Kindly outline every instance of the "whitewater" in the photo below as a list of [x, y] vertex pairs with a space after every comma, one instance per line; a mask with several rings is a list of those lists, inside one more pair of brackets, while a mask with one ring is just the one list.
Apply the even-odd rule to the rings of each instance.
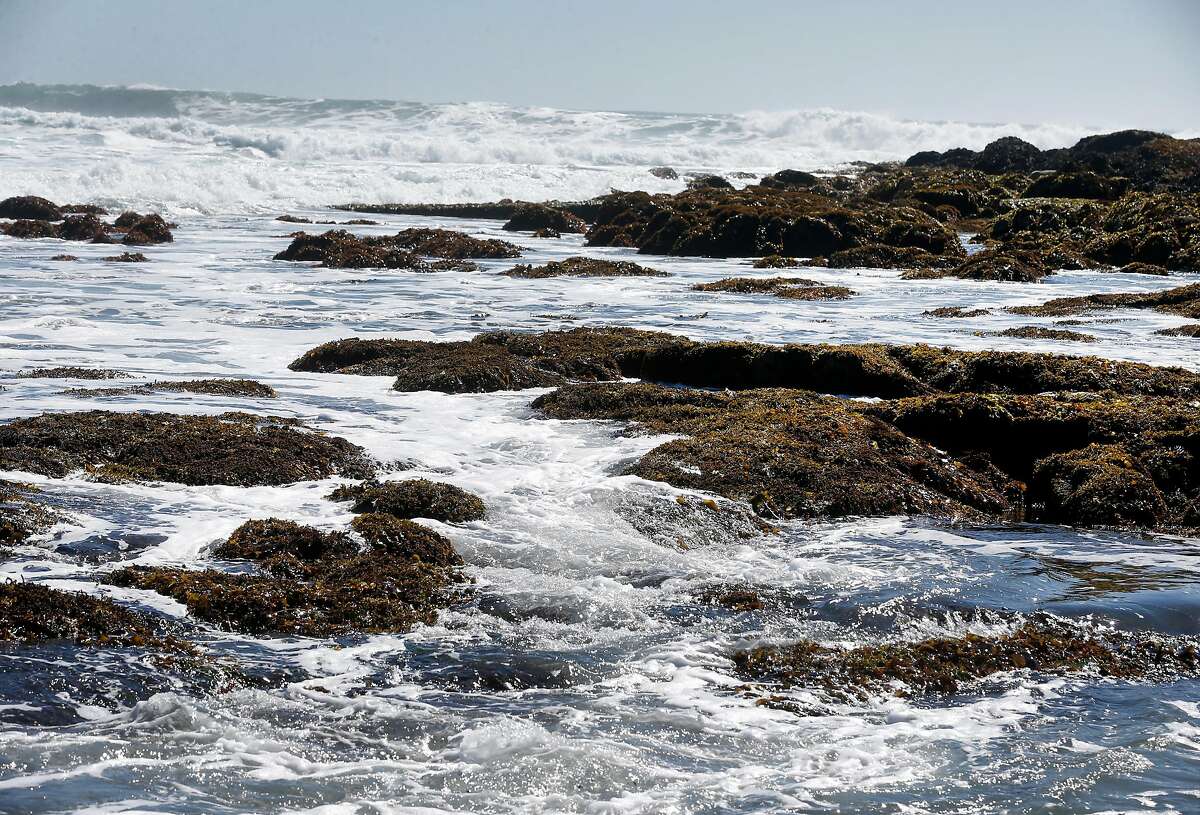
[[[164, 213], [178, 222], [174, 243], [146, 248], [149, 264], [103, 263], [112, 246], [0, 238], [0, 421], [62, 410], [254, 411], [301, 419], [403, 467], [393, 477], [428, 477], [476, 492], [488, 507], [486, 519], [456, 526], [427, 522], [452, 540], [476, 585], [471, 600], [410, 633], [337, 639], [261, 638], [198, 628], [200, 644], [272, 680], [266, 688], [217, 693], [165, 676], [117, 649], [0, 649], [0, 813], [311, 813], [315, 815], [482, 813], [1177, 813], [1200, 813], [1200, 680], [1145, 684], [1012, 672], [950, 697], [834, 702], [798, 691], [813, 716], [760, 706], [738, 693], [731, 652], [757, 642], [810, 638], [833, 645], [1005, 631], [1038, 610], [1171, 634], [1200, 634], [1200, 539], [1051, 527], [953, 524], [907, 517], [785, 523], [777, 536], [749, 539], [669, 511], [683, 491], [619, 473], [664, 437], [621, 436], [607, 423], [537, 419], [529, 403], [545, 390], [457, 395], [393, 392], [390, 378], [290, 372], [286, 365], [318, 343], [349, 336], [463, 340], [485, 330], [624, 325], [696, 337], [781, 342], [924, 342], [957, 347], [1076, 352], [1072, 343], [987, 336], [1031, 321], [999, 308], [1100, 291], [1157, 291], [1200, 279], [1065, 271], [1038, 284], [901, 280], [897, 271], [801, 268], [799, 275], [857, 291], [850, 301], [803, 302], [693, 292], [691, 284], [752, 273], [748, 260], [634, 256], [632, 250], [583, 248], [581, 235], [542, 240], [501, 231], [499, 221], [380, 216], [359, 234], [389, 234], [407, 226], [438, 226], [516, 241], [534, 265], [576, 254], [636, 260], [672, 274], [663, 278], [515, 280], [498, 274], [511, 261], [482, 261], [483, 272], [325, 269], [271, 260], [295, 227], [274, 217], [343, 218], [335, 203], [583, 199], [615, 188], [678, 191], [685, 181], [655, 178], [650, 167], [725, 174], [835, 168], [1017, 135], [1045, 148], [1072, 144], [1087, 127], [916, 122], [829, 110], [730, 116], [567, 111], [497, 105], [315, 100], [142, 88], [19, 85], [0, 88], [0, 198], [23, 194]], [[181, 619], [185, 607], [155, 593], [99, 585], [99, 574], [120, 564], [204, 566], [209, 548], [249, 518], [281, 517], [332, 531], [349, 523], [347, 507], [324, 499], [338, 479], [263, 488], [107, 483], [0, 473], [40, 484], [72, 520], [0, 564], [0, 576], [98, 594]], [[102, 398], [64, 395], [83, 381], [14, 378], [21, 369], [67, 365], [120, 369], [140, 379], [255, 378], [279, 391], [271, 402], [169, 393]], [[1098, 356], [1200, 368], [1181, 341], [1152, 333], [1185, 320], [1142, 310], [1120, 320], [1085, 318]], [[707, 588], [745, 583], [766, 588], [779, 611], [746, 615], [696, 601]], [[923, 317], [926, 309], [969, 302], [993, 312], [971, 323]], [[660, 522], [653, 535], [633, 520], [649, 511]], [[78, 263], [50, 261], [68, 250]]]

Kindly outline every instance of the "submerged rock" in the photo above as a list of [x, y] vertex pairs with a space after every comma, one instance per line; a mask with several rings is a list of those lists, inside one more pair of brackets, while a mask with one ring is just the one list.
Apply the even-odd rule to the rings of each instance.
[[[1194, 675], [1200, 667], [1196, 642], [1189, 638], [1168, 638], [1072, 626], [1047, 619], [1027, 623], [1010, 634], [987, 636], [968, 634], [962, 637], [858, 646], [851, 649], [828, 647], [808, 640], [786, 645], [766, 645], [733, 654], [737, 671], [748, 680], [781, 689], [804, 687], [822, 690], [837, 698], [889, 693], [900, 696], [956, 693], [969, 683], [1000, 673], [1026, 669], [1044, 674], [1059, 675], [1084, 672], [1112, 679], [1171, 679], [1183, 675]], [[759, 703], [788, 709], [794, 705], [782, 699], [766, 697]]]
[[968, 307], [958, 306], [948, 306], [935, 308], [923, 312], [923, 316], [928, 316], [938, 318], [968, 318], [988, 315], [991, 313], [989, 309], [978, 308], [974, 309]]
[[167, 631], [167, 626], [161, 621], [119, 605], [110, 600], [79, 593], [55, 589], [31, 582], [2, 582], [0, 586], [0, 642], [14, 642], [28, 644], [55, 641], [67, 641], [79, 646], [115, 648], [130, 647], [145, 647], [185, 654], [195, 654], [194, 648]]
[[382, 513], [403, 519], [428, 518], [447, 523], [461, 523], [482, 519], [486, 513], [482, 500], [473, 494], [453, 485], [421, 479], [411, 479], [402, 481], [369, 482], [338, 487], [329, 497], [336, 501], [354, 501], [352, 511], [359, 513]]
[[648, 171], [651, 175], [664, 180], [674, 180], [680, 178], [678, 173], [674, 168], [662, 166], [652, 168]]
[[65, 378], [89, 380], [101, 380], [129, 378], [128, 374], [120, 371], [109, 369], [96, 369], [71, 366], [64, 367], [37, 368], [17, 373], [17, 378]]
[[211, 416], [91, 411], [78, 413], [45, 414], [0, 424], [0, 468], [60, 477], [81, 469], [103, 480], [169, 481], [194, 485], [223, 484], [240, 486], [284, 484], [333, 476], [368, 477], [375, 468], [362, 449], [346, 440], [313, 432], [293, 420], [234, 413]]
[[1200, 318], [1200, 284], [1193, 284], [1158, 292], [1146, 293], [1106, 293], [1053, 299], [1038, 305], [1008, 307], [1010, 313], [1031, 316], [1046, 316], [1053, 317], [1077, 315], [1093, 311], [1121, 308], [1144, 309], [1191, 318]]
[[550, 229], [560, 233], [583, 233], [586, 229], [586, 223], [576, 215], [568, 211], [541, 204], [522, 204], [517, 207], [512, 216], [502, 228], [506, 231], [535, 231], [543, 229]]
[[118, 262], [139, 263], [146, 262], [149, 260], [144, 254], [139, 252], [135, 253], [125, 252], [119, 255], [105, 257], [101, 259], [108, 262]]
[[772, 294], [777, 297], [798, 300], [844, 300], [856, 294], [854, 290], [841, 286], [830, 286], [802, 278], [774, 277], [776, 278], [728, 278], [710, 283], [693, 285], [693, 290], [709, 292], [729, 292], [743, 294]]
[[389, 516], [361, 515], [353, 527], [368, 543], [364, 550], [345, 532], [325, 532], [278, 519], [247, 522], [213, 553], [216, 558], [251, 561], [258, 569], [252, 574], [136, 566], [111, 573], [107, 580], [116, 585], [156, 591], [184, 603], [192, 615], [226, 629], [253, 634], [297, 635], [323, 637], [354, 633], [405, 632], [418, 623], [432, 623], [439, 609], [454, 600], [453, 587], [464, 580], [457, 568], [463, 563], [447, 540], [426, 527]]
[[1200, 338], [1200, 324], [1186, 324], [1180, 326], [1157, 330], [1155, 334], [1166, 336], [1175, 336]]

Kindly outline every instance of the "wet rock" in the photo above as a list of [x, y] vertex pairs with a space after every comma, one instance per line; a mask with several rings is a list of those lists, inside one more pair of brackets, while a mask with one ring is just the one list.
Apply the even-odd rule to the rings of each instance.
[[[135, 219], [122, 226], [120, 217], [114, 225], [126, 230], [122, 242], [127, 245], [141, 245], [165, 243], [173, 242], [173, 236], [168, 225], [159, 214], [149, 214]], [[132, 213], [124, 213], [123, 218]]]
[[112, 601], [80, 593], [55, 589], [31, 582], [0, 582], [0, 642], [14, 642], [28, 644], [58, 641], [67, 641], [79, 646], [115, 648], [132, 647], [146, 647], [186, 654], [194, 654], [194, 648], [167, 632], [163, 622], [121, 606]]
[[1036, 282], [1054, 271], [1046, 265], [1043, 258], [1032, 252], [1018, 250], [984, 249], [972, 255], [956, 266], [950, 268], [932, 269], [923, 269], [907, 272], [903, 275], [904, 279], [928, 279], [942, 277], [954, 277], [963, 279], [1018, 282]]
[[61, 255], [56, 255], [50, 258], [53, 261], [64, 262], [70, 262], [77, 261], [80, 259], [78, 257], [73, 255], [67, 254], [59, 254]]
[[42, 491], [36, 485], [0, 479], [0, 544], [18, 544], [24, 542], [33, 536], [44, 532], [65, 519], [62, 515], [39, 502], [33, 497]]
[[108, 211], [103, 207], [97, 205], [87, 204], [68, 204], [59, 206], [60, 211], [65, 215], [70, 214], [81, 214], [101, 216], [107, 215]]
[[25, 239], [58, 238], [62, 235], [60, 225], [41, 220], [26, 219], [28, 220], [19, 220], [6, 224], [0, 224], [0, 232], [14, 238]]
[[732, 189], [733, 185], [724, 178], [718, 175], [708, 174], [690, 176], [687, 181], [687, 188], [693, 190], [720, 189]]
[[1133, 527], [1156, 528], [1166, 521], [1169, 513], [1166, 501], [1152, 477], [1144, 471], [1139, 461], [1122, 447], [1114, 445], [1091, 445], [1087, 448], [1052, 455], [1037, 462], [1030, 480], [1028, 499], [1037, 510], [1036, 515], [1070, 525], [1089, 527]]
[[1128, 274], [1140, 274], [1160, 276], [1166, 276], [1170, 273], [1164, 267], [1153, 264], [1138, 262], [1131, 262], [1117, 269], [1118, 272]]
[[108, 227], [94, 215], [90, 214], [67, 216], [62, 222], [59, 229], [59, 237], [65, 240], [80, 241], [88, 241], [101, 243], [108, 242]]
[[135, 253], [125, 252], [119, 255], [105, 257], [101, 259], [108, 262], [141, 263], [149, 260], [144, 254], [139, 252]]
[[222, 484], [240, 486], [284, 484], [333, 476], [368, 477], [375, 469], [363, 450], [343, 439], [312, 432], [293, 420], [230, 413], [214, 416], [91, 411], [75, 413], [44, 414], [0, 424], [0, 469], [26, 471], [59, 478], [82, 469], [102, 480], [122, 481], [129, 480], [166, 481], [195, 485]]
[[63, 378], [93, 380], [118, 379], [129, 378], [129, 375], [123, 372], [109, 369], [97, 369], [68, 366], [67, 367], [37, 368], [17, 373], [17, 378]]
[[287, 214], [277, 216], [275, 220], [281, 222], [303, 224], [310, 224], [312, 223], [311, 219]]
[[616, 261], [578, 256], [573, 256], [561, 261], [552, 261], [540, 266], [521, 264], [501, 273], [509, 277], [529, 279], [539, 279], [564, 276], [579, 277], [666, 277], [667, 273], [627, 261]]
[[736, 587], [724, 585], [708, 588], [697, 595], [697, 600], [701, 603], [706, 605], [721, 606], [737, 612], [759, 611], [764, 609], [765, 605], [759, 593], [750, 587]]
[[713, 282], [693, 285], [692, 289], [696, 291], [713, 292], [728, 292], [744, 294], [776, 293], [781, 287], [802, 287], [809, 288], [819, 286], [818, 282], [805, 278], [787, 277], [754, 278], [744, 277], [735, 277], [718, 280]]
[[649, 173], [655, 177], [666, 180], [674, 180], [679, 178], [679, 175], [677, 171], [670, 167], [654, 167], [649, 170]]
[[1160, 329], [1154, 333], [1165, 336], [1175, 336], [1200, 338], [1200, 323], [1195, 324], [1187, 324], [1175, 327], [1164, 329]]
[[1127, 190], [1128, 184], [1126, 179], [1105, 177], [1093, 172], [1084, 171], [1080, 172], [1055, 172], [1037, 177], [1023, 193], [1023, 197], [1028, 198], [1044, 197], [1053, 198], [1076, 198], [1110, 200], [1117, 198]]
[[277, 394], [273, 388], [257, 381], [245, 379], [204, 379], [181, 381], [154, 381], [141, 385], [119, 388], [75, 389], [67, 392], [73, 396], [86, 398], [136, 395], [148, 395], [158, 392], [181, 392], [237, 398], [276, 398]]
[[810, 265], [834, 268], [922, 269], [942, 269], [954, 267], [963, 259], [956, 254], [936, 255], [923, 249], [912, 247], [895, 247], [878, 244], [870, 245], [840, 250], [825, 257], [818, 257], [810, 261]]
[[1159, 292], [1149, 293], [1109, 293], [1053, 299], [1039, 305], [1017, 306], [1006, 309], [1011, 313], [1030, 316], [1072, 316], [1093, 311], [1108, 310], [1119, 308], [1144, 309], [1191, 318], [1200, 318], [1200, 284], [1192, 284]]
[[533, 406], [552, 419], [606, 419], [636, 424], [638, 431], [687, 435], [658, 446], [629, 468], [628, 473], [681, 488], [702, 490], [747, 503], [765, 518], [827, 518], [861, 515], [926, 514], [971, 517], [1003, 515], [1013, 510], [1007, 480], [951, 462], [931, 446], [912, 440], [882, 421], [865, 421], [842, 400], [791, 390], [752, 390], [730, 394], [638, 384], [573, 384], [536, 399]]
[[398, 268], [424, 270], [437, 267], [424, 262], [420, 256], [433, 256], [455, 261], [471, 258], [506, 258], [520, 256], [519, 248], [510, 243], [494, 239], [480, 239], [450, 230], [420, 228], [404, 230], [392, 236], [357, 236], [344, 230], [333, 230], [317, 235], [299, 233], [285, 250], [274, 256], [276, 260], [299, 261], [319, 261], [323, 266], [331, 268]]
[[802, 171], [789, 169], [785, 169], [762, 178], [759, 184], [763, 187], [780, 189], [785, 188], [810, 188], [816, 186], [820, 180], [816, 175]]
[[582, 219], [570, 212], [541, 204], [523, 204], [518, 206], [512, 217], [502, 228], [506, 231], [535, 231], [541, 229], [551, 229], [561, 233], [583, 233], [586, 229], [586, 224]]
[[679, 495], [673, 498], [632, 492], [622, 493], [613, 506], [613, 512], [647, 539], [658, 545], [683, 551], [713, 546], [741, 544], [745, 541], [776, 533], [778, 529], [772, 522], [765, 520], [740, 502], [686, 495]]
[[[1052, 675], [1086, 672], [1113, 679], [1168, 679], [1197, 673], [1198, 663], [1196, 643], [1189, 638], [1168, 638], [1071, 626], [1051, 619], [1031, 621], [1010, 634], [991, 636], [968, 634], [962, 637], [861, 646], [851, 649], [827, 647], [808, 640], [786, 645], [766, 645], [733, 654], [736, 670], [748, 680], [781, 689], [803, 687], [823, 690], [839, 700], [872, 694], [949, 694], [963, 690], [966, 684], [1000, 673], [1024, 669]], [[766, 697], [759, 704], [788, 708], [788, 701]]]
[[838, 199], [798, 188], [773, 189], [755, 185], [742, 189], [693, 189], [674, 195], [650, 195], [646, 193], [616, 193], [598, 199], [599, 207], [587, 236], [587, 245], [636, 247], [641, 253], [689, 256], [748, 257], [771, 255], [814, 257], [869, 244], [919, 248], [934, 254], [965, 255], [955, 233], [928, 215], [907, 206], [890, 206], [868, 199]]
[[1038, 326], [1024, 326], [1006, 329], [995, 334], [997, 336], [1027, 339], [1042, 339], [1060, 341], [1070, 341], [1091, 343], [1096, 341], [1096, 338], [1090, 335], [1064, 329], [1054, 329]]
[[276, 519], [247, 522], [213, 553], [218, 558], [247, 560], [259, 569], [253, 574], [159, 568], [133, 567], [110, 573], [108, 581], [116, 585], [156, 591], [184, 603], [192, 615], [226, 629], [255, 634], [298, 635], [324, 637], [353, 633], [405, 632], [418, 623], [432, 623], [439, 609], [453, 601], [453, 586], [464, 581], [457, 569], [462, 563], [449, 542], [430, 529], [389, 516], [370, 515], [356, 519], [355, 529], [368, 544], [364, 551], [345, 533], [320, 531]]
[[63, 214], [59, 207], [47, 199], [35, 196], [19, 196], [5, 199], [0, 202], [0, 218], [19, 220], [57, 221], [62, 219]]
[[765, 268], [793, 268], [798, 267], [802, 264], [795, 258], [778, 255], [769, 255], [764, 257], [756, 259], [752, 264], [754, 268], [764, 269]]
[[462, 523], [482, 519], [485, 514], [484, 503], [477, 496], [453, 485], [421, 479], [411, 479], [402, 481], [374, 482], [340, 486], [329, 497], [335, 501], [353, 501], [352, 511], [359, 513], [382, 513], [403, 519], [428, 518], [447, 523]]
[[1200, 494], [1200, 426], [1193, 399], [1064, 393], [1059, 395], [948, 395], [878, 402], [859, 409], [886, 421], [911, 436], [925, 440], [963, 460], [993, 466], [1015, 479], [1028, 483], [1026, 515], [1034, 520], [1085, 525], [1143, 525], [1152, 528], [1189, 527], [1188, 509]]
[[986, 309], [973, 309], [961, 306], [949, 306], [935, 308], [923, 312], [923, 316], [928, 316], [938, 318], [969, 318], [983, 316], [990, 314], [990, 310]]

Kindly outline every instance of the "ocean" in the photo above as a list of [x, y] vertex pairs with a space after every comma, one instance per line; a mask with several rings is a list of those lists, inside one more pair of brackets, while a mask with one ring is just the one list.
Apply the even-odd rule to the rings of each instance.
[[[1151, 684], [1014, 671], [947, 697], [828, 700], [800, 691], [813, 716], [766, 707], [739, 693], [730, 653], [755, 642], [812, 638], [832, 645], [1010, 631], [1037, 611], [1167, 634], [1200, 634], [1200, 539], [898, 517], [786, 523], [767, 540], [665, 518], [656, 538], [628, 519], [685, 491], [622, 474], [627, 463], [664, 441], [664, 436], [619, 435], [610, 423], [538, 419], [529, 402], [548, 389], [464, 395], [391, 391], [391, 378], [289, 372], [287, 364], [316, 344], [348, 336], [465, 340], [484, 330], [624, 325], [707, 339], [783, 342], [925, 342], [955, 347], [1079, 352], [1072, 342], [991, 337], [995, 331], [1031, 322], [998, 308], [1099, 291], [1156, 291], [1200, 279], [1066, 271], [1037, 284], [902, 279], [892, 270], [804, 268], [798, 274], [857, 292], [847, 301], [803, 302], [694, 292], [688, 285], [750, 272], [749, 260], [640, 256], [627, 249], [583, 249], [581, 235], [544, 239], [500, 231], [501, 222], [383, 215], [355, 232], [387, 235], [407, 226], [440, 226], [518, 242], [530, 264], [585, 253], [653, 265], [671, 277], [519, 280], [496, 274], [512, 261], [484, 260], [482, 272], [328, 269], [271, 260], [295, 227], [274, 217], [343, 218], [330, 204], [583, 199], [617, 188], [677, 192], [685, 182], [651, 176], [650, 167], [729, 174], [832, 169], [1017, 135], [1045, 148], [1072, 144], [1087, 127], [919, 122], [830, 110], [722, 115], [565, 111], [494, 104], [316, 100], [143, 88], [17, 85], [0, 88], [0, 198], [21, 194], [162, 213], [178, 223], [174, 243], [144, 248], [150, 263], [104, 263], [112, 246], [0, 238], [0, 420], [66, 410], [256, 411], [294, 418], [351, 440], [410, 475], [454, 483], [483, 497], [487, 518], [460, 525], [429, 523], [453, 541], [475, 583], [471, 600], [408, 634], [323, 639], [253, 637], [199, 627], [197, 641], [270, 680], [261, 688], [221, 691], [166, 675], [135, 654], [57, 645], [0, 648], [0, 813], [26, 813], [596, 813], [1200, 813], [1200, 681]], [[249, 518], [280, 517], [331, 530], [349, 522], [348, 506], [324, 499], [337, 479], [269, 487], [121, 484], [0, 472], [39, 485], [73, 521], [0, 563], [0, 576], [99, 594], [179, 619], [185, 607], [155, 593], [99, 585], [98, 576], [117, 565], [201, 565], [209, 548]], [[79, 397], [63, 391], [96, 383], [13, 378], [20, 369], [68, 365], [118, 369], [141, 379], [254, 378], [279, 391], [272, 402], [172, 393]], [[1183, 319], [1145, 310], [1115, 320], [1087, 319], [1087, 354], [1200, 369], [1187, 341], [1153, 334]], [[774, 600], [766, 613], [738, 613], [696, 602], [705, 589], [733, 583], [762, 587]], [[967, 302], [992, 312], [974, 321], [929, 319], [924, 310]], [[677, 535], [693, 541], [686, 550], [663, 542]], [[68, 250], [79, 262], [50, 261]]]

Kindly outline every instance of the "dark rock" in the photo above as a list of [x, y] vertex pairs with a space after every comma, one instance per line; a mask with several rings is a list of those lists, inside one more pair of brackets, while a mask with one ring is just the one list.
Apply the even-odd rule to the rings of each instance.
[[810, 188], [817, 185], [820, 180], [816, 175], [802, 171], [789, 169], [785, 169], [763, 178], [759, 182], [761, 186], [772, 188]]
[[331, 268], [401, 268], [417, 270], [436, 270], [434, 266], [424, 261], [420, 256], [432, 256], [461, 261], [467, 258], [504, 258], [520, 256], [519, 248], [510, 243], [494, 239], [477, 239], [463, 233], [449, 230], [419, 228], [405, 230], [393, 236], [357, 236], [343, 230], [333, 230], [317, 235], [298, 233], [287, 248], [275, 256], [276, 260], [299, 261], [320, 261], [322, 265]]
[[1048, 456], [1037, 463], [1030, 478], [1028, 500], [1038, 516], [1071, 525], [1089, 527], [1158, 527], [1169, 517], [1166, 500], [1151, 477], [1128, 451], [1116, 445], [1091, 445], [1086, 448]]
[[1200, 338], [1200, 323], [1188, 324], [1156, 331], [1155, 334], [1166, 336], [1175, 336]]
[[194, 485], [225, 484], [237, 486], [273, 485], [338, 476], [365, 477], [375, 470], [362, 449], [342, 439], [311, 432], [295, 421], [234, 413], [211, 416], [91, 411], [87, 412], [49, 414], [14, 420], [0, 426], [0, 468], [60, 477], [81, 469], [102, 480], [168, 481]]
[[277, 216], [275, 220], [281, 222], [303, 224], [310, 224], [312, 223], [311, 219], [287, 214]]
[[384, 515], [356, 518], [355, 529], [369, 544], [364, 552], [343, 532], [327, 533], [282, 520], [251, 521], [239, 528], [229, 540], [214, 551], [216, 557], [247, 560], [259, 567], [257, 574], [233, 574], [212, 570], [198, 571], [164, 568], [132, 567], [111, 573], [107, 580], [116, 585], [156, 591], [186, 604], [191, 614], [226, 629], [255, 634], [334, 636], [350, 633], [402, 632], [434, 620], [438, 609], [453, 601], [452, 587], [464, 580], [455, 568], [463, 563], [447, 540], [425, 527]]
[[666, 180], [674, 180], [679, 178], [679, 175], [677, 171], [670, 167], [654, 167], [649, 170], [650, 174], [658, 178]]
[[687, 187], [691, 190], [724, 189], [732, 189], [733, 185], [726, 179], [718, 175], [707, 174], [689, 177], [687, 181]]
[[502, 228], [507, 231], [534, 231], [545, 228], [552, 229], [562, 233], [583, 233], [586, 229], [586, 225], [582, 219], [570, 212], [541, 204], [523, 204], [518, 206], [512, 217]]
[[0, 224], [0, 232], [14, 238], [23, 239], [58, 238], [61, 236], [61, 227], [57, 224], [42, 220], [31, 220], [19, 220], [5, 224]]
[[60, 237], [66, 240], [102, 242], [106, 242], [108, 229], [106, 225], [94, 214], [81, 214], [66, 217], [60, 227]]
[[1139, 262], [1133, 262], [1125, 265], [1116, 270], [1121, 273], [1130, 274], [1140, 274], [1160, 276], [1165, 276], [1169, 275], [1168, 270], [1162, 267], [1157, 265]]
[[427, 518], [447, 523], [460, 523], [483, 519], [485, 512], [484, 504], [478, 497], [453, 485], [421, 479], [411, 479], [402, 481], [369, 482], [338, 487], [329, 497], [336, 501], [353, 501], [353, 511], [361, 513], [382, 513], [404, 519]]
[[995, 334], [999, 336], [1026, 339], [1043, 339], [1059, 341], [1072, 341], [1090, 343], [1097, 341], [1095, 337], [1078, 332], [1062, 329], [1054, 329], [1037, 326], [1025, 326], [1006, 329]]
[[777, 255], [769, 255], [764, 257], [758, 258], [752, 264], [754, 268], [792, 268], [799, 267], [801, 264], [796, 258]]
[[1028, 198], [1044, 197], [1053, 198], [1073, 198], [1114, 200], [1127, 191], [1128, 183], [1126, 179], [1105, 177], [1093, 172], [1083, 171], [1081, 172], [1056, 172], [1038, 177], [1023, 193], [1023, 197]]
[[168, 225], [159, 214], [149, 214], [123, 226], [118, 222], [113, 225], [126, 229], [122, 242], [127, 245], [141, 245], [165, 243], [173, 242], [173, 236]]
[[537, 279], [565, 276], [578, 277], [665, 277], [667, 273], [626, 261], [616, 261], [578, 256], [573, 256], [561, 261], [552, 261], [540, 266], [525, 264], [518, 265], [502, 273], [507, 276], [516, 278]]
[[128, 252], [121, 253], [123, 254], [105, 257], [101, 259], [108, 262], [114, 262], [137, 263], [148, 262], [149, 259], [142, 253], [138, 252], [134, 253]]
[[975, 253], [953, 268], [933, 268], [910, 271], [902, 275], [906, 279], [926, 279], [948, 277], [977, 280], [1020, 282], [1036, 282], [1054, 271], [1046, 265], [1045, 259], [1036, 253], [1022, 250], [986, 249]]
[[971, 309], [967, 307], [959, 306], [949, 306], [936, 308], [923, 312], [923, 316], [927, 316], [939, 318], [968, 318], [988, 315], [991, 312], [987, 309]]
[[37, 368], [17, 373], [17, 378], [63, 378], [93, 380], [114, 379], [128, 378], [128, 374], [119, 371], [108, 369], [95, 369], [70, 366], [69, 367]]
[[988, 144], [979, 154], [973, 163], [976, 169], [991, 173], [1028, 172], [1038, 167], [1042, 151], [1035, 146], [1016, 137], [1003, 137]]
[[4, 199], [0, 203], [0, 218], [20, 220], [57, 221], [62, 219], [63, 214], [59, 207], [49, 200], [35, 196], [21, 196]]
[[1009, 307], [1007, 311], [1015, 314], [1053, 317], [1077, 315], [1092, 311], [1121, 308], [1146, 309], [1191, 318], [1200, 318], [1200, 284], [1192, 284], [1154, 293], [1108, 293], [1053, 299], [1039, 305]]
[[531, 236], [538, 238], [561, 238], [561, 233], [554, 229], [544, 227], [534, 231]]
[[65, 520], [63, 516], [31, 497], [40, 493], [40, 489], [34, 485], [0, 479], [0, 544], [16, 544], [23, 543], [31, 537], [46, 531], [58, 523]]
[[204, 379], [184, 381], [153, 381], [145, 384], [119, 388], [77, 389], [66, 392], [73, 396], [87, 398], [135, 395], [148, 395], [158, 392], [174, 392], [243, 398], [276, 398], [277, 392], [269, 386], [249, 379]]
[[67, 254], [62, 254], [51, 257], [51, 261], [68, 262], [77, 261], [80, 259], [76, 256]]

